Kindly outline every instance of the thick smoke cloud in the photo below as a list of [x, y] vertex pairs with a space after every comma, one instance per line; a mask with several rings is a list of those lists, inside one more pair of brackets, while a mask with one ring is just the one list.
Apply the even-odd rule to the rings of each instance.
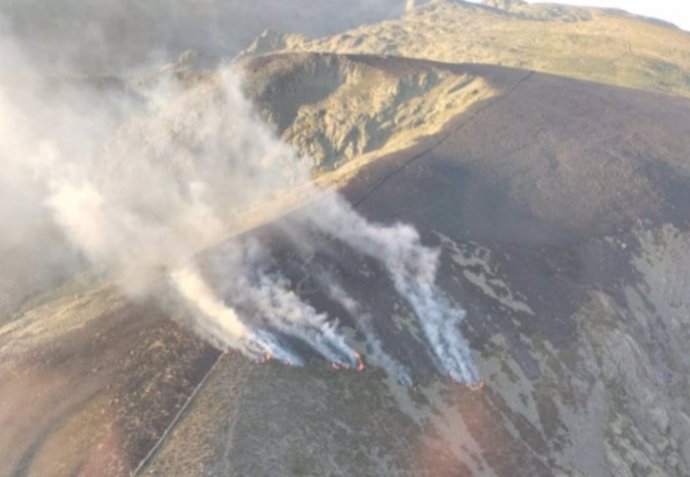
[[[58, 80], [39, 73], [16, 44], [5, 40], [0, 46], [4, 61], [0, 71], [0, 162], [4, 165], [1, 215], [7, 230], [0, 243], [1, 261], [9, 264], [0, 280], [6, 311], [22, 298], [47, 287], [87, 266], [111, 275], [127, 294], [151, 294], [183, 304], [192, 328], [220, 348], [237, 350], [253, 359], [275, 358], [297, 367], [304, 364], [306, 348], [340, 367], [362, 368], [356, 344], [346, 337], [338, 320], [303, 300], [279, 269], [270, 251], [255, 240], [231, 240], [236, 236], [281, 216], [286, 210], [300, 208], [289, 219], [336, 237], [358, 253], [378, 260], [387, 271], [396, 290], [414, 312], [428, 342], [430, 355], [439, 370], [458, 381], [474, 383], [478, 380], [468, 348], [458, 329], [464, 315], [435, 284], [439, 253], [423, 245], [415, 229], [403, 224], [388, 226], [368, 222], [336, 193], [324, 193], [311, 183], [310, 161], [298, 158], [290, 146], [278, 140], [242, 94], [241, 74], [230, 64], [208, 72], [195, 72], [173, 64], [146, 75], [104, 83], [85, 80]], [[411, 381], [408, 369], [384, 352], [384, 342], [374, 334], [373, 318], [335, 281], [327, 280], [327, 290], [357, 324], [372, 360], [409, 385]], [[223, 248], [206, 264], [198, 257], [205, 249]], [[15, 277], [32, 270], [22, 279], [18, 290]], [[311, 246], [307, 235], [300, 237], [304, 247]]]
[[402, 14], [405, 0], [178, 0], [152, 1], [125, 0], [1, 0], [0, 16], [4, 16], [13, 36], [22, 43], [38, 68], [53, 75], [71, 74], [118, 75], [124, 70], [144, 67], [153, 60], [164, 61], [174, 59], [189, 48], [198, 51], [203, 60], [213, 63], [219, 58], [231, 58], [267, 29], [287, 33], [300, 33], [316, 37], [347, 30], [365, 23], [373, 23]]

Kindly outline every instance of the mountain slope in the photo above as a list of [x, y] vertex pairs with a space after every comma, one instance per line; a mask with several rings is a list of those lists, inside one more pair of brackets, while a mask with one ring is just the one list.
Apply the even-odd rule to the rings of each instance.
[[686, 96], [690, 96], [690, 34], [668, 24], [630, 15], [621, 11], [554, 5], [532, 5], [521, 2], [494, 2], [495, 6], [469, 3], [458, 0], [442, 0], [416, 8], [400, 19], [360, 27], [347, 32], [315, 40], [293, 39], [276, 45], [294, 51], [304, 51], [379, 54], [420, 58], [453, 63], [483, 63], [511, 66], [606, 83]]
[[283, 140], [292, 144], [303, 157], [312, 158], [316, 171], [333, 169], [355, 158], [372, 153], [378, 155], [411, 146], [420, 139], [438, 132], [451, 118], [497, 93], [482, 75], [444, 64], [399, 61], [382, 66], [380, 59], [374, 57], [335, 55], [302, 54], [297, 55], [273, 56], [247, 63], [245, 70], [246, 91], [266, 120], [273, 125]]
[[[139, 475], [395, 475], [408, 476], [619, 475], [686, 475], [690, 469], [690, 421], [686, 409], [685, 377], [690, 370], [683, 344], [689, 339], [684, 321], [690, 308], [685, 292], [690, 264], [690, 179], [687, 164], [690, 106], [687, 100], [509, 68], [478, 65], [444, 65], [408, 59], [299, 54], [260, 58], [247, 66], [251, 74], [274, 71], [279, 81], [256, 82], [256, 91], [266, 93], [265, 84], [286, 86], [280, 94], [258, 94], [263, 108], [292, 126], [300, 108], [314, 105], [295, 86], [343, 71], [378, 72], [394, 84], [406, 77], [437, 74], [483, 82], [493, 94], [451, 117], [436, 133], [352, 169], [343, 191], [365, 216], [383, 222], [402, 220], [416, 225], [425, 243], [442, 249], [441, 287], [468, 311], [465, 330], [486, 385], [480, 393], [433, 374], [405, 305], [397, 300], [384, 271], [333, 237], [299, 229], [290, 216], [250, 233], [270, 250], [283, 274], [299, 285], [294, 290], [318, 309], [349, 320], [328, 295], [319, 276], [329, 270], [373, 317], [384, 351], [410, 365], [416, 387], [409, 391], [373, 365], [361, 373], [334, 370], [317, 359], [303, 369], [250, 362], [235, 353], [219, 355], [166, 318], [170, 314], [147, 303], [130, 303], [111, 289], [63, 290], [0, 331], [1, 419], [16, 430], [0, 449], [2, 473], [44, 473], [52, 461], [71, 472], [97, 465], [103, 475], [127, 475], [143, 461]], [[304, 250], [294, 238], [309, 235], [313, 249]], [[17, 415], [42, 416], [27, 429]], [[18, 390], [38, 396], [28, 400], [13, 399]], [[331, 92], [344, 86], [338, 81], [325, 81]], [[98, 353], [100, 343], [108, 342], [107, 353]], [[71, 435], [70, 446], [58, 445]]]
[[[380, 223], [407, 222], [417, 227], [423, 243], [441, 250], [440, 288], [468, 312], [463, 328], [485, 386], [476, 391], [436, 373], [414, 314], [380, 264], [352, 248], [337, 235], [314, 230], [299, 219], [299, 211], [253, 228], [233, 241], [260, 243], [294, 293], [316, 310], [338, 318], [344, 335], [366, 350], [366, 341], [353, 313], [333, 296], [329, 276], [358, 304], [357, 313], [368, 316], [383, 353], [410, 368], [411, 388], [368, 361], [363, 371], [335, 370], [322, 359], [309, 359], [305, 368], [293, 368], [277, 362], [255, 363], [234, 352], [220, 353], [193, 333], [177, 307], [123, 294], [87, 274], [30, 301], [0, 329], [0, 466], [1, 475], [264, 475], [268, 476], [377, 475], [464, 477], [690, 475], [690, 412], [688, 405], [690, 287], [690, 102], [688, 34], [669, 26], [612, 11], [494, 0], [481, 5], [442, 0], [419, 6], [403, 18], [316, 40], [266, 33], [242, 57], [246, 93], [285, 141], [313, 158], [318, 185], [339, 187], [361, 214]], [[216, 92], [214, 73], [196, 71], [181, 62], [169, 67], [191, 93], [203, 93], [183, 110], [192, 123]]]
[[[688, 337], [684, 320], [690, 305], [683, 291], [688, 281], [690, 226], [690, 178], [687, 173], [690, 102], [671, 97], [509, 69], [467, 65], [457, 69], [504, 84], [493, 97], [454, 118], [434, 141], [386, 156], [362, 168], [344, 190], [366, 216], [379, 220], [405, 220], [420, 229], [426, 242], [441, 246], [443, 266], [440, 283], [469, 312], [465, 334], [470, 337], [486, 386], [479, 394], [439, 378], [429, 381], [423, 356], [417, 355], [415, 375], [421, 384], [410, 393], [371, 369], [362, 374], [332, 374], [317, 365], [305, 376], [282, 366], [264, 368], [242, 381], [244, 392], [223, 410], [213, 405], [214, 397], [235, 392], [223, 379], [236, 368], [232, 358], [223, 359], [205, 390], [146, 469], [150, 475], [164, 475], [181, 466], [187, 470], [203, 452], [203, 467], [213, 473], [279, 475], [288, 464], [288, 475], [410, 475], [475, 476], [686, 475], [690, 469], [690, 422], [686, 409], [685, 378], [690, 368], [683, 349]], [[277, 225], [260, 234], [276, 253], [299, 257], [308, 278], [324, 267], [333, 267], [351, 295], [362, 300], [377, 319], [377, 327], [388, 352], [399, 357], [415, 349], [414, 330], [396, 328], [400, 314], [381, 275], [367, 273], [367, 263], [331, 241], [337, 254], [303, 255]], [[331, 308], [316, 279], [307, 283], [305, 297]], [[376, 66], [389, 71], [410, 60], [379, 59]], [[183, 442], [206, 443], [187, 450]], [[269, 457], [261, 449], [274, 449]]]

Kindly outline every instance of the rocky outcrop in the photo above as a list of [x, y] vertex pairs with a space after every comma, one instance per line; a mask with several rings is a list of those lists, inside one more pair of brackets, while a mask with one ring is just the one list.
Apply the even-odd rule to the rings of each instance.
[[258, 105], [264, 117], [275, 126], [282, 138], [296, 147], [301, 156], [313, 160], [317, 170], [332, 169], [362, 155], [375, 152], [379, 154], [410, 146], [423, 137], [437, 132], [452, 117], [494, 94], [492, 87], [482, 78], [470, 73], [458, 72], [442, 65], [427, 65], [423, 68], [403, 60], [377, 60], [375, 65], [366, 57], [344, 56], [318, 54], [278, 55], [248, 64], [247, 82], [249, 94]]

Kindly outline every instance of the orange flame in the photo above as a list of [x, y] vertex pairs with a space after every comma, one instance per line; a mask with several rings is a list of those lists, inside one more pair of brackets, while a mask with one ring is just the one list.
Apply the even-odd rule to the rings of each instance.
[[485, 383], [482, 379], [482, 381], [480, 381], [475, 385], [469, 385], [468, 387], [471, 391], [476, 392], [483, 390], [484, 386], [485, 388]]
[[362, 359], [360, 354], [359, 353], [355, 353], [357, 361], [356, 371], [360, 372], [364, 371], [365, 367], [365, 366]]

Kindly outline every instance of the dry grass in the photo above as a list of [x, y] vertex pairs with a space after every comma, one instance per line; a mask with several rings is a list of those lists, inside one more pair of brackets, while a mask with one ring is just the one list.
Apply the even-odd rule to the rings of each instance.
[[686, 96], [690, 96], [690, 34], [667, 24], [625, 14], [621, 11], [549, 5], [518, 5], [506, 10], [456, 1], [444, 0], [419, 8], [400, 19], [360, 27], [345, 33], [314, 40], [295, 38], [279, 43], [286, 50], [393, 55], [455, 63], [484, 63], [517, 67], [617, 85]]

